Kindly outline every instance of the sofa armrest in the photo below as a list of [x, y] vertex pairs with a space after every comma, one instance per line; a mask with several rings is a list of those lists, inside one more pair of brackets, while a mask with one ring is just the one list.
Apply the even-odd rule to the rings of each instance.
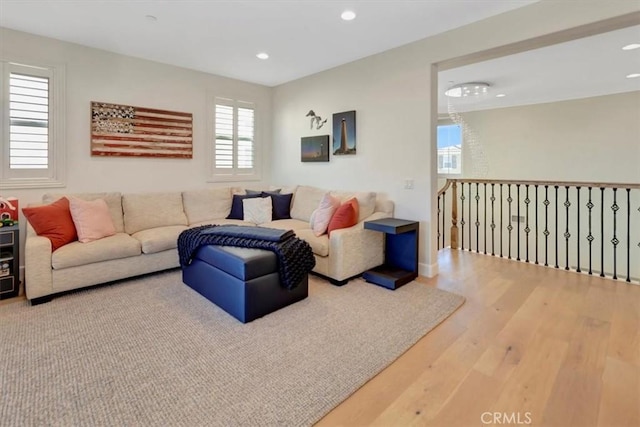
[[384, 263], [384, 234], [376, 231], [364, 229], [364, 222], [367, 221], [389, 217], [390, 215], [384, 212], [375, 212], [372, 215], [350, 228], [340, 229], [332, 231], [329, 241], [329, 254], [330, 258], [329, 263], [329, 277], [339, 281], [344, 280], [362, 273], [367, 270], [380, 265]]
[[52, 251], [51, 242], [48, 238], [37, 235], [29, 223], [26, 227], [25, 256], [25, 290], [27, 298], [30, 300], [54, 293], [52, 282]]

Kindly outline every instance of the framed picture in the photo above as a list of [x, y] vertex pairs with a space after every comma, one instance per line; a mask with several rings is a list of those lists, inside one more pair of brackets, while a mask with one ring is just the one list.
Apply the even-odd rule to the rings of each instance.
[[329, 162], [329, 135], [324, 135], [320, 136], [301, 137], [301, 162]]
[[193, 133], [192, 114], [188, 113], [162, 110], [99, 102], [91, 102], [91, 156], [148, 157], [181, 158], [192, 159], [192, 139]]
[[333, 155], [345, 155], [356, 154], [356, 110], [333, 114]]

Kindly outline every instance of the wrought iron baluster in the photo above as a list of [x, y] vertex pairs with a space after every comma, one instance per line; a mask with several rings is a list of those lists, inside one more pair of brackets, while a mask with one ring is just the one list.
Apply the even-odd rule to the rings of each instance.
[[616, 234], [617, 232], [616, 228], [617, 224], [617, 211], [620, 210], [616, 200], [617, 194], [617, 188], [613, 188], [613, 204], [611, 208], [613, 212], [613, 237], [611, 241], [613, 248], [613, 279], [617, 279], [617, 245], [620, 244]]
[[627, 276], [626, 281], [630, 283], [630, 245], [631, 241], [630, 234], [630, 227], [631, 229], [630, 222], [631, 209], [630, 192], [630, 188], [626, 188], [627, 196]]
[[516, 184], [517, 192], [517, 223], [516, 221], [517, 227], [517, 251], [516, 249], [517, 255], [517, 261], [520, 261], [520, 184]]
[[[447, 197], [447, 192], [446, 190], [442, 192], [442, 210], [444, 213], [442, 216], [442, 248], [444, 248], [446, 243], [444, 237], [446, 233], [444, 232], [445, 228], [445, 220], [447, 209], [446, 205]], [[438, 249], [440, 249], [440, 220], [437, 224], [438, 226]], [[438, 196], [438, 218], [440, 218], [440, 196]]]
[[605, 277], [604, 270], [604, 193], [605, 189], [606, 188], [602, 187], [600, 188], [601, 192], [601, 247], [601, 270], [600, 277]]
[[576, 239], [577, 245], [576, 243], [577, 249], [577, 272], [581, 272], [580, 251], [580, 194], [581, 186], [576, 186], [577, 202], [576, 207], [577, 211], [577, 228], [576, 233], [577, 231]]
[[525, 199], [524, 201], [526, 209], [526, 217], [525, 215], [526, 220], [525, 225], [526, 243], [525, 249], [526, 255], [526, 260], [524, 260], [528, 263], [530, 262], [529, 257], [529, 234], [531, 230], [530, 231], [529, 222], [529, 206], [530, 202], [529, 195], [529, 186], [528, 184], [525, 186], [526, 190]]
[[461, 249], [463, 252], [464, 248], [464, 229], [465, 225], [464, 214], [464, 202], [465, 198], [464, 191], [464, 182], [461, 182], [461, 198], [460, 196], [461, 202], [461, 219], [460, 223], [461, 227]]
[[469, 232], [469, 247], [468, 249], [471, 253], [472, 249], [472, 228], [471, 224], [472, 218], [472, 202], [471, 198], [472, 194], [472, 182], [468, 183], [468, 191], [470, 199], [469, 198], [468, 209], [468, 216], [470, 223], [469, 228], [468, 226]]
[[587, 240], [589, 244], [589, 269], [588, 274], [592, 276], [592, 245], [594, 238], [592, 234], [592, 210], [594, 206], [592, 202], [592, 187], [588, 187], [588, 195], [589, 199], [587, 204], [588, 212], [588, 231]]
[[479, 253], [479, 224], [480, 226], [479, 217], [479, 202], [480, 198], [479, 193], [479, 183], [476, 183], [476, 193], [475, 197], [476, 203], [476, 219], [475, 223], [476, 229], [476, 252]]
[[503, 230], [503, 185], [504, 184], [500, 183], [500, 234], [499, 232], [500, 238], [500, 256], [502, 259], [503, 255], [503, 234], [502, 236]]
[[559, 186], [554, 186], [555, 190], [555, 268], [559, 268], [558, 257], [559, 257], [558, 250], [558, 195], [558, 190]]
[[511, 184], [507, 184], [508, 188], [508, 196], [507, 200], [508, 204], [508, 219], [509, 225], [507, 226], [508, 234], [508, 259], [511, 259], [511, 235], [513, 228], [512, 224], [511, 223], [511, 204], [513, 200], [511, 196]]
[[483, 200], [484, 208], [483, 226], [484, 228], [484, 254], [487, 254], [487, 206], [486, 199], [487, 189], [487, 185], [485, 182], [483, 185], [484, 191], [483, 189], [483, 194], [484, 202]]
[[[437, 198], [437, 213], [438, 217], [437, 226], [437, 249], [439, 250], [441, 249], [440, 242], [440, 212], [441, 214], [440, 205], [440, 195], [438, 195]], [[443, 192], [443, 196], [444, 198], [444, 194]], [[444, 228], [444, 223], [443, 226]], [[444, 247], [444, 242], [443, 245]]]
[[565, 200], [564, 205], [566, 209], [566, 216], [565, 220], [566, 226], [564, 235], [565, 239], [565, 270], [569, 270], [569, 239], [571, 235], [569, 231], [569, 208], [571, 204], [569, 200], [569, 186], [565, 186], [565, 190], [566, 196]]
[[494, 239], [495, 235], [494, 233], [495, 229], [494, 210], [494, 204], [495, 200], [494, 189], [495, 184], [493, 182], [491, 185], [491, 199], [490, 197], [491, 205], [491, 227], [490, 225], [491, 231], [491, 252], [492, 256], [495, 256]]
[[539, 206], [538, 199], [538, 184], [536, 184], [535, 187], [535, 262], [536, 266], [539, 262], [538, 261], [538, 236], [539, 238], [538, 229], [538, 210]]
[[545, 199], [543, 203], [545, 206], [545, 229], [543, 233], [545, 237], [545, 266], [548, 266], [548, 238], [550, 233], [548, 229], [548, 207], [550, 203], [548, 199], [548, 185], [545, 185]]

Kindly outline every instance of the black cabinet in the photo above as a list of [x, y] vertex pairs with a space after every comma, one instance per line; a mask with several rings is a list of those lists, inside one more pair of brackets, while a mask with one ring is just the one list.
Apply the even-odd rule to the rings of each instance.
[[18, 296], [20, 287], [19, 272], [19, 229], [17, 225], [11, 226], [0, 227], [0, 300]]
[[364, 228], [385, 233], [385, 263], [363, 273], [363, 278], [367, 281], [394, 290], [418, 277], [418, 245], [419, 223], [415, 221], [391, 218], [378, 219], [364, 222]]

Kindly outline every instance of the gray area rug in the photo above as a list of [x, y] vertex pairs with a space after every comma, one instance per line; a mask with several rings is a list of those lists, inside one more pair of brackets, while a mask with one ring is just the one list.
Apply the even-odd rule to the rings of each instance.
[[62, 296], [49, 303], [32, 307], [25, 301], [0, 306], [0, 426], [43, 425], [70, 426], [88, 425], [227, 426], [280, 426], [311, 425], [387, 366], [463, 303], [463, 298], [414, 281], [393, 292], [357, 279], [337, 288], [316, 277], [311, 277], [309, 298], [250, 323], [242, 324], [182, 283], [180, 272], [176, 270]]

